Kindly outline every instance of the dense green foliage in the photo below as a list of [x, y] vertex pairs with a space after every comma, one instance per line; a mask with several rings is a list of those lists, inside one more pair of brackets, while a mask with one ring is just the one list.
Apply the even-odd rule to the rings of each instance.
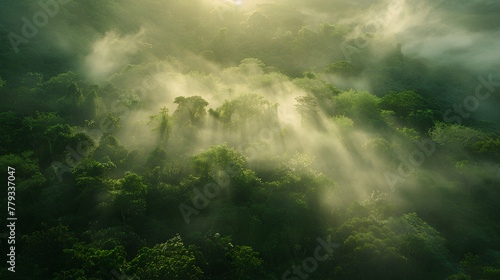
[[[1, 279], [270, 279], [500, 279], [500, 131], [490, 113], [459, 112], [456, 108], [478, 84], [467, 68], [435, 64], [415, 55], [404, 55], [396, 41], [359, 47], [358, 40], [376, 40], [377, 34], [365, 30], [361, 35], [353, 24], [311, 23], [306, 15], [285, 6], [261, 5], [252, 12], [223, 0], [217, 4], [200, 1], [72, 1], [58, 5], [58, 12], [35, 36], [12, 46], [12, 32], [22, 35], [18, 19], [41, 10], [33, 0], [2, 4], [0, 14], [0, 169], [6, 182], [8, 166], [15, 168], [16, 232], [16, 273], [9, 271], [5, 260], [0, 270]], [[303, 6], [335, 14], [334, 9], [320, 1], [310, 1]], [[10, 245], [2, 237], [0, 245], [3, 261]], [[356, 4], [334, 4], [350, 12]], [[493, 95], [486, 101], [497, 107], [499, 98]], [[0, 207], [7, 210], [7, 199], [1, 195]], [[7, 213], [2, 209], [0, 219], [5, 222]]]

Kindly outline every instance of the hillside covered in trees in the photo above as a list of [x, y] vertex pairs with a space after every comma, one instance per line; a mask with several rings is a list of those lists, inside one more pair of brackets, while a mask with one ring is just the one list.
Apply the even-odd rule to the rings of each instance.
[[494, 1], [284, 0], [219, 0], [21, 0], [0, 2], [0, 168], [5, 186], [0, 197], [0, 246], [1, 256], [0, 279], [44, 280], [148, 279], [260, 279], [264, 280], [335, 279], [438, 279], [459, 280], [500, 279], [500, 55], [500, 4]]

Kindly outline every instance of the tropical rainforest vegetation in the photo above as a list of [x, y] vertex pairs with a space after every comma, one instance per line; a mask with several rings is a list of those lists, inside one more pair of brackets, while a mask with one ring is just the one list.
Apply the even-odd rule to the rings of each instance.
[[[15, 175], [15, 187], [8, 191], [15, 199], [15, 244], [11, 244], [5, 224], [0, 231], [1, 279], [89, 279], [450, 279], [500, 279], [500, 148], [498, 58], [498, 4], [487, 1], [422, 1], [417, 4], [400, 1], [328, 1], [102, 0], [21, 0], [0, 2], [0, 168], [5, 184]], [[7, 185], [0, 196], [0, 221], [8, 225]], [[15, 265], [7, 261], [15, 245]]]

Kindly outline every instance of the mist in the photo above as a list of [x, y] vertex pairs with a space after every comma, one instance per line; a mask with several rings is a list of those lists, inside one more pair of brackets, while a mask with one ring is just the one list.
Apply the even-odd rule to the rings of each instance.
[[[115, 252], [119, 261], [103, 260], [104, 268], [78, 272], [86, 277], [109, 278], [119, 270], [142, 279], [296, 279], [305, 277], [291, 266], [297, 264], [313, 279], [470, 279], [496, 279], [500, 266], [498, 212], [500, 101], [498, 95], [500, 31], [500, 3], [488, 0], [462, 1], [357, 0], [353, 1], [241, 0], [47, 1], [0, 3], [0, 92], [7, 102], [2, 106], [2, 166], [17, 163], [20, 179], [19, 195], [33, 204], [19, 213], [34, 224], [22, 228], [25, 238], [19, 250], [40, 252], [44, 234], [59, 234], [56, 259], [80, 255], [74, 264], [45, 263], [32, 255], [20, 257], [26, 272], [33, 262], [46, 271], [19, 273], [25, 279], [64, 277], [87, 265], [84, 255], [97, 250]], [[316, 243], [329, 245], [323, 262], [317, 255]], [[57, 209], [37, 212], [37, 207], [49, 208], [61, 201]], [[164, 259], [165, 265], [151, 257], [154, 253]]]

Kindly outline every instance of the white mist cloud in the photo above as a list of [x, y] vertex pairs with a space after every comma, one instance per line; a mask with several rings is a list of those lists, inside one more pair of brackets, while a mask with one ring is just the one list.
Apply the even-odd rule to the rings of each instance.
[[85, 58], [84, 67], [90, 78], [99, 81], [103, 81], [107, 79], [109, 75], [114, 73], [130, 62], [130, 56], [138, 52], [140, 47], [141, 41], [145, 33], [144, 29], [143, 29], [136, 34], [121, 36], [112, 31], [106, 33], [103, 38], [95, 42], [92, 48], [92, 52]]

